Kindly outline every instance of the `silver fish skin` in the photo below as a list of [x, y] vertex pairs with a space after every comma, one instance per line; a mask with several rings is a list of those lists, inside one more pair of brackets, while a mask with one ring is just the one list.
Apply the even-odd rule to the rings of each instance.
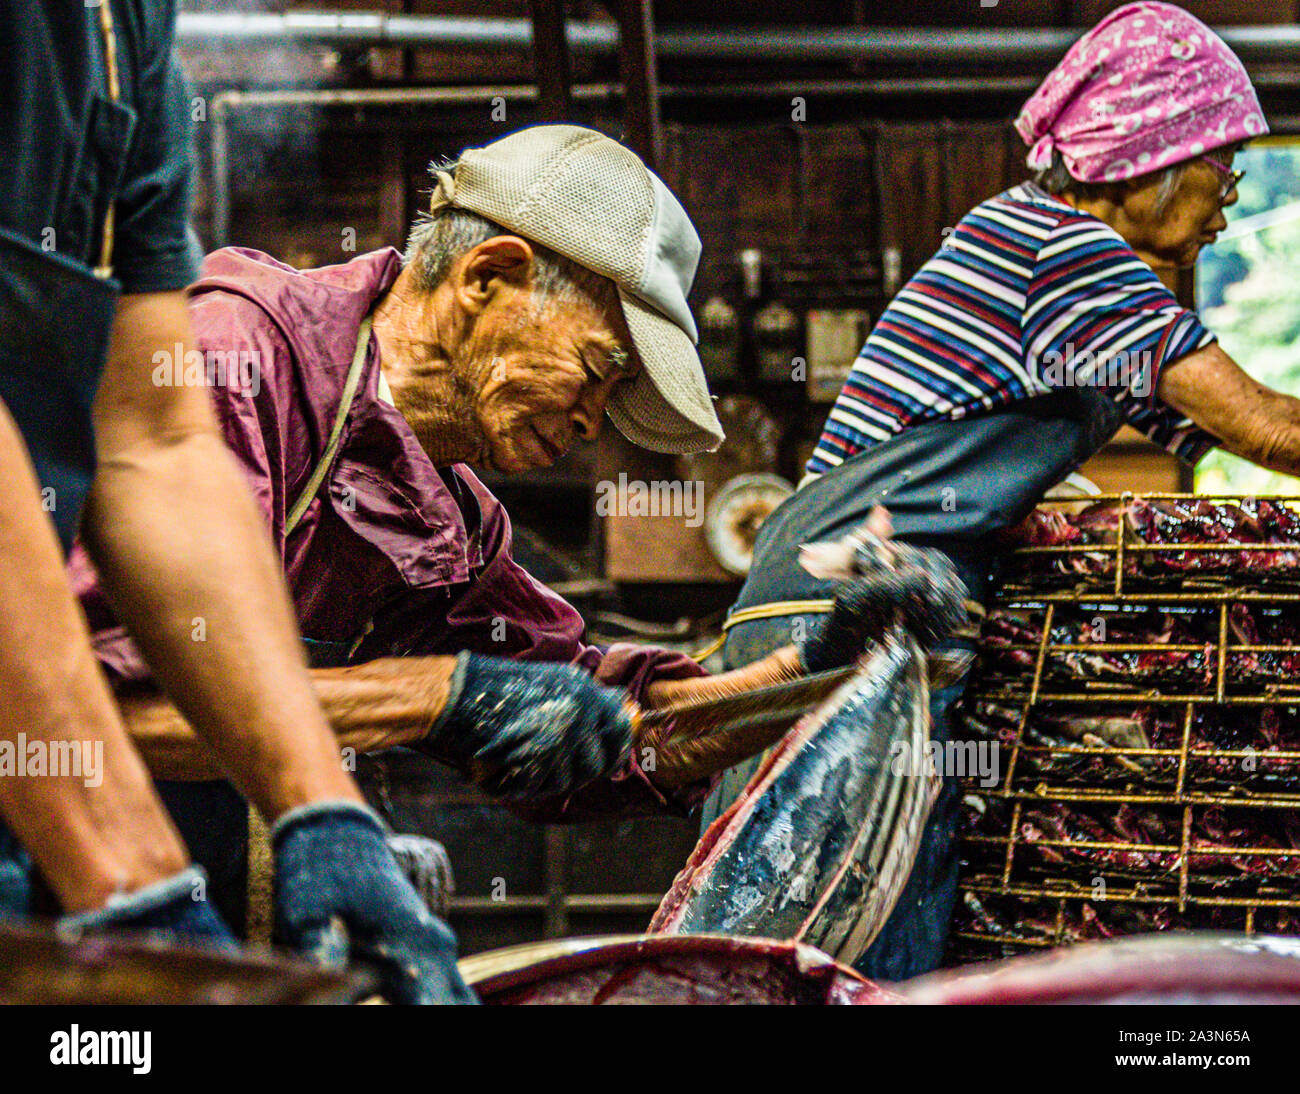
[[860, 663], [860, 671], [786, 735], [737, 800], [707, 831], [654, 917], [650, 930], [667, 933], [714, 933], [806, 941], [849, 963], [868, 948], [889, 914], [908, 875], [938, 782], [918, 764], [896, 764], [899, 754], [927, 755], [929, 691], [925, 657], [911, 635], [895, 626]]

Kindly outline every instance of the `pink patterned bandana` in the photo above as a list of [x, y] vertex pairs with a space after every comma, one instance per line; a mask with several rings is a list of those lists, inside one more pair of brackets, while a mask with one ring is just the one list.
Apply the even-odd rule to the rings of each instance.
[[1241, 62], [1223, 41], [1202, 22], [1171, 4], [1140, 1], [1115, 10], [1075, 44], [1024, 106], [1014, 126], [1030, 148], [1026, 163], [1033, 171], [1051, 166], [1053, 150], [1060, 152], [1071, 177], [1084, 182], [1116, 181], [1155, 171], [1269, 131], [1256, 95]]

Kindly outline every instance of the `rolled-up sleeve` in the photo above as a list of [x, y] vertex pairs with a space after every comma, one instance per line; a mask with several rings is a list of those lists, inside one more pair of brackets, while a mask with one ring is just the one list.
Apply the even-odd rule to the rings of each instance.
[[483, 564], [472, 582], [456, 593], [447, 611], [445, 627], [435, 627], [415, 653], [452, 653], [464, 650], [513, 659], [573, 663], [604, 684], [625, 689], [636, 702], [644, 703], [646, 687], [655, 680], [684, 678], [706, 674], [690, 657], [677, 651], [622, 642], [605, 648], [584, 643], [585, 624], [578, 610], [538, 580], [512, 557], [512, 531], [508, 514], [493, 495], [477, 482], [472, 482], [480, 506]]
[[[531, 820], [553, 823], [570, 823], [609, 818], [670, 814], [685, 816], [705, 800], [716, 780], [707, 777], [667, 794], [657, 786], [642, 765], [643, 758], [634, 750], [616, 772], [565, 797], [539, 800], [512, 807], [516, 813]], [[599, 682], [625, 688], [638, 703], [643, 703], [646, 687], [655, 680], [674, 680], [707, 675], [701, 667], [684, 653], [620, 642], [605, 649], [587, 646], [574, 662], [588, 668]]]

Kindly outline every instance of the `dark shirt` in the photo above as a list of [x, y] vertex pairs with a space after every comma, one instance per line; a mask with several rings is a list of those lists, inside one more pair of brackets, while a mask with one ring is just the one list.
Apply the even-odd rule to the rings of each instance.
[[119, 102], [109, 100], [98, 9], [79, 0], [0, 0], [0, 56], [4, 62], [0, 87], [0, 229], [90, 267], [98, 264], [103, 220], [110, 202], [117, 202], [113, 273], [126, 294], [182, 289], [196, 277], [199, 252], [188, 226], [191, 185], [190, 121], [193, 102], [172, 52], [176, 4], [167, 0], [111, 0], [121, 91]]

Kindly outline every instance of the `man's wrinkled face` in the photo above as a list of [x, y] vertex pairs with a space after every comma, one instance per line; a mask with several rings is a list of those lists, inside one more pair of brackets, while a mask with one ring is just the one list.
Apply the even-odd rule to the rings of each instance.
[[549, 302], [538, 309], [530, 286], [512, 286], [496, 293], [490, 305], [477, 317], [467, 347], [469, 370], [479, 382], [475, 410], [486, 447], [485, 461], [494, 471], [513, 472], [549, 467], [562, 457], [578, 438], [593, 440], [597, 436], [608, 399], [615, 385], [627, 381], [636, 369], [632, 342], [616, 299], [604, 310], [586, 302]]

